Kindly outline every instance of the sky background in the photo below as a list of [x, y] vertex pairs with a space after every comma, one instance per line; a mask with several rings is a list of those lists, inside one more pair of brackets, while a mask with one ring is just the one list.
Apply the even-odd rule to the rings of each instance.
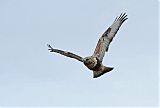
[[[158, 104], [158, 1], [154, 0], [83, 0], [0, 0], [0, 83], [0, 106], [157, 106]], [[92, 55], [98, 40], [101, 35], [113, 22], [116, 17], [120, 15], [121, 12], [126, 12], [129, 18], [121, 27], [111, 44], [109, 50], [106, 54], [103, 61], [105, 65], [114, 67], [113, 71], [96, 79], [93, 79], [92, 71], [88, 70], [83, 64], [77, 61], [48, 51], [46, 44], [50, 44], [54, 47], [75, 53], [84, 57]]]

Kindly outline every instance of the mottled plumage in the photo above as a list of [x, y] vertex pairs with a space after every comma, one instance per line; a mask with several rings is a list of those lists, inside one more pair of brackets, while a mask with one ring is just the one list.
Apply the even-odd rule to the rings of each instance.
[[103, 58], [105, 54], [105, 52], [107, 52], [109, 48], [109, 46], [116, 34], [123, 22], [128, 19], [126, 13], [122, 13], [119, 17], [117, 17], [113, 23], [103, 34], [100, 38], [98, 42], [95, 50], [92, 56], [87, 57], [83, 58], [77, 55], [70, 52], [64, 51], [57, 49], [52, 48], [50, 45], [48, 45], [50, 52], [55, 52], [71, 58], [73, 58], [84, 63], [85, 66], [89, 69], [93, 71], [93, 77], [96, 78], [114, 69], [112, 68], [114, 67], [107, 67], [102, 64]]

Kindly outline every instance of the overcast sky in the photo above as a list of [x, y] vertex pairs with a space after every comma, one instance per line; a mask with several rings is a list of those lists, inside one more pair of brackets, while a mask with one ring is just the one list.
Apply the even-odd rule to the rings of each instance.
[[[0, 82], [0, 106], [157, 106], [158, 104], [158, 1], [154, 0], [1, 0], [0, 3]], [[77, 61], [48, 51], [46, 44], [50, 44], [54, 47], [75, 53], [84, 57], [92, 55], [98, 40], [102, 33], [112, 24], [114, 20], [122, 12], [126, 12], [129, 18], [121, 27], [111, 44], [109, 50], [106, 54], [103, 61], [105, 65], [114, 67], [113, 71], [94, 80], [92, 71], [88, 70], [83, 64]]]

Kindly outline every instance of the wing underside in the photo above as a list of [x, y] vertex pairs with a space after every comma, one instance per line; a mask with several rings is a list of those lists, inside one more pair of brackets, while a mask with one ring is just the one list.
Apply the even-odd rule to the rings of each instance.
[[111, 26], [105, 31], [101, 37], [98, 42], [95, 50], [93, 56], [97, 57], [100, 61], [102, 61], [106, 51], [108, 51], [109, 46], [116, 34], [119, 29], [124, 21], [128, 19], [126, 13], [121, 13], [121, 15], [115, 19], [115, 20]]
[[57, 49], [52, 48], [51, 45], [46, 45], [49, 47], [48, 51], [49, 49], [51, 53], [52, 52], [58, 53], [67, 57], [69, 57], [77, 60], [83, 62], [83, 58], [77, 55], [70, 52], [65, 51]]

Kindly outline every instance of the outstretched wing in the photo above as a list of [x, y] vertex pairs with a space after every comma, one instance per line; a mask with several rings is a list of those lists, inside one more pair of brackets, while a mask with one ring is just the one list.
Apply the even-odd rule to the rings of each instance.
[[93, 56], [97, 57], [100, 61], [102, 61], [105, 54], [105, 51], [108, 51], [109, 46], [112, 40], [115, 36], [120, 27], [124, 21], [128, 19], [126, 13], [121, 13], [121, 15], [115, 19], [115, 20], [111, 26], [105, 31], [101, 37], [98, 42], [95, 50]]
[[55, 52], [68, 57], [73, 58], [79, 61], [83, 62], [83, 58], [77, 55], [70, 52], [64, 51], [57, 49], [52, 48], [48, 43], [47, 47], [48, 45], [49, 49], [47, 49], [51, 51], [49, 52]]

